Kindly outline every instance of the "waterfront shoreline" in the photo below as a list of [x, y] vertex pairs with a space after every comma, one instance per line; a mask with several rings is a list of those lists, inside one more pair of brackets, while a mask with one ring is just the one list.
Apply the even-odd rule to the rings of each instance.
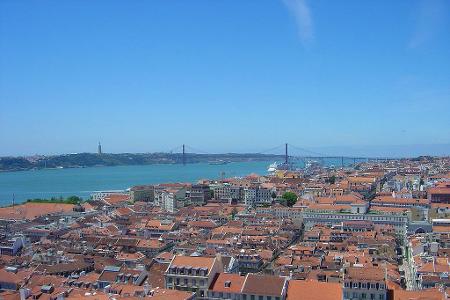
[[236, 177], [243, 176], [253, 173], [266, 174], [267, 166], [274, 161], [233, 162], [225, 165], [211, 165], [207, 163], [191, 163], [184, 166], [180, 164], [159, 164], [141, 165], [101, 166], [81, 168], [48, 169], [26, 170], [18, 172], [0, 172], [0, 206], [10, 205], [14, 194], [16, 204], [25, 202], [28, 198], [47, 198], [63, 196], [64, 197], [73, 195], [87, 198], [94, 192], [105, 190], [125, 190], [135, 185], [144, 184], [154, 184], [170, 182], [189, 182], [193, 183], [202, 178], [220, 178], [221, 172], [225, 172], [225, 177]]

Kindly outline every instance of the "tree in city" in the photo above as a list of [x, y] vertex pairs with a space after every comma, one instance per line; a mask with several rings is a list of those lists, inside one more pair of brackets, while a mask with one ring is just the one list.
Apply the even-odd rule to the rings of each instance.
[[291, 207], [296, 203], [298, 198], [296, 194], [293, 192], [285, 192], [282, 196], [283, 201], [286, 206]]
[[336, 180], [336, 176], [334, 175], [333, 175], [329, 177], [325, 180], [327, 182], [325, 183], [334, 184]]
[[277, 198], [277, 195], [275, 191], [272, 191], [271, 195], [272, 201], [272, 203], [274, 203], [276, 198]]
[[71, 204], [77, 204], [83, 201], [83, 199], [77, 196], [71, 196], [67, 198], [66, 198], [65, 202]]
[[61, 197], [52, 197], [49, 199], [44, 199], [38, 198], [32, 199], [28, 199], [27, 202], [36, 203], [56, 203], [67, 204], [71, 204], [75, 205], [80, 203], [84, 201], [83, 200], [81, 197], [75, 196], [70, 196], [66, 198], [64, 198], [60, 196]]
[[235, 220], [235, 217], [238, 212], [238, 211], [235, 206], [232, 210], [231, 215], [231, 219], [234, 220]]

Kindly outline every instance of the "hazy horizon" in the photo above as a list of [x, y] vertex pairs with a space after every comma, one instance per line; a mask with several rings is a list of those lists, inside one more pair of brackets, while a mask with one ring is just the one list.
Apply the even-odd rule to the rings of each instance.
[[[298, 156], [305, 156], [309, 155], [314, 156], [348, 156], [404, 158], [422, 156], [450, 156], [450, 144], [437, 144], [431, 145], [418, 144], [414, 145], [363, 145], [308, 147], [302, 147], [304, 151], [294, 148], [295, 146], [289, 148], [289, 155]], [[263, 149], [256, 149], [248, 148], [248, 150], [243, 149], [238, 151], [231, 149], [226, 150], [214, 149], [207, 150], [201, 148], [191, 149], [187, 147], [186, 153], [205, 154], [265, 154], [284, 155], [284, 149], [282, 144], [276, 150], [267, 152], [267, 148]], [[113, 149], [109, 151], [103, 144], [102, 147], [103, 153], [116, 154], [129, 153], [133, 154], [150, 153], [181, 153], [181, 145], [175, 148], [170, 149], [142, 150], [128, 150], [114, 151]], [[71, 154], [90, 153], [96, 153], [97, 148], [88, 150], [67, 152], [33, 153], [11, 154], [0, 155], [0, 157], [27, 157], [37, 155], [41, 155], [45, 156]]]

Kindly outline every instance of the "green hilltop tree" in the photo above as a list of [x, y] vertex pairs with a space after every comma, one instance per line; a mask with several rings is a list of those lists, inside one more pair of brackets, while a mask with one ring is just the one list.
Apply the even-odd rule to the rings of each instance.
[[298, 197], [297, 196], [294, 192], [285, 192], [282, 196], [283, 201], [288, 207], [292, 207], [297, 201]]

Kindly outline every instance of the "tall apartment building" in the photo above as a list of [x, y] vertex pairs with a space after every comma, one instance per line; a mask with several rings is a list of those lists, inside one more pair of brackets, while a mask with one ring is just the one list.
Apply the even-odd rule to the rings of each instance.
[[272, 201], [271, 194], [271, 190], [269, 189], [258, 187], [252, 187], [248, 188], [244, 188], [244, 202], [246, 206], [251, 207], [260, 205], [265, 204], [270, 204]]
[[157, 186], [155, 188], [154, 205], [160, 207], [164, 210], [171, 212], [175, 212], [177, 208], [185, 206], [186, 202], [186, 188], [182, 187], [183, 188], [165, 188]]
[[209, 186], [205, 184], [193, 184], [188, 192], [189, 194], [189, 201], [191, 204], [198, 205], [202, 205], [207, 203], [207, 201], [211, 199], [211, 192]]
[[234, 201], [238, 202], [242, 201], [243, 197], [243, 189], [242, 187], [226, 184], [225, 184], [214, 187], [213, 192], [214, 190], [214, 197], [216, 200], [230, 202]]
[[161, 195], [161, 200], [160, 207], [167, 211], [172, 213], [175, 212], [175, 211], [177, 207], [177, 201], [175, 193], [167, 191], [163, 191]]

